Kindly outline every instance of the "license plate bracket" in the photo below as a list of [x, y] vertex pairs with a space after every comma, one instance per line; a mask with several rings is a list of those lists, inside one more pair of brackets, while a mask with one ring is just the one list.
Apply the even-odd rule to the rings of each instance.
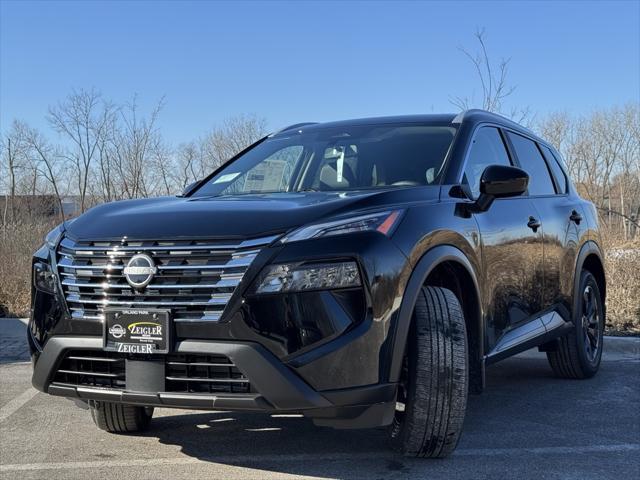
[[170, 311], [154, 309], [118, 309], [118, 310], [105, 310], [104, 335], [104, 350], [132, 354], [153, 354], [168, 353], [170, 345]]

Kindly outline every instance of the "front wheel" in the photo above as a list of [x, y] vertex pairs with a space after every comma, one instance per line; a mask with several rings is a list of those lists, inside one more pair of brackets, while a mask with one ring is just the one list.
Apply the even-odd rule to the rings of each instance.
[[464, 316], [458, 299], [450, 290], [438, 287], [423, 287], [416, 302], [411, 330], [408, 339], [398, 393], [395, 418], [391, 428], [391, 438], [395, 448], [408, 456], [438, 458], [445, 457], [454, 451], [462, 430], [466, 407], [468, 384], [467, 340]]
[[557, 350], [547, 352], [547, 357], [551, 367], [556, 376], [563, 378], [579, 379], [590, 378], [598, 371], [601, 359], [603, 347], [603, 335], [605, 320], [605, 310], [596, 279], [589, 271], [583, 270], [580, 275], [579, 294], [574, 303], [574, 330], [567, 335], [559, 339]]
[[113, 433], [129, 433], [142, 431], [148, 428], [153, 414], [153, 408], [105, 402], [90, 401], [89, 405], [91, 416], [95, 424], [102, 430]]

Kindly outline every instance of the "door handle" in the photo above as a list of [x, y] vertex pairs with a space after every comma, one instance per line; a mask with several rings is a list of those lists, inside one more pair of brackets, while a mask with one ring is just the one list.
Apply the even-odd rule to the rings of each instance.
[[572, 221], [578, 225], [579, 225], [582, 219], [582, 216], [575, 210], [573, 210], [569, 218]]
[[532, 229], [534, 233], [536, 233], [538, 228], [540, 228], [541, 224], [539, 220], [532, 216], [530, 216], [528, 221], [527, 226]]

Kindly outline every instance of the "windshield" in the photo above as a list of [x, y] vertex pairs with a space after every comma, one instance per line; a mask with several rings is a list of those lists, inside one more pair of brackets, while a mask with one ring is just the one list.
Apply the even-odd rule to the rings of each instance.
[[206, 182], [195, 192], [193, 196], [207, 196], [315, 191], [341, 191], [400, 186], [414, 186], [438, 184], [445, 158], [455, 134], [455, 128], [448, 126], [418, 125], [397, 125], [362, 125], [284, 132], [267, 139], [231, 163]]

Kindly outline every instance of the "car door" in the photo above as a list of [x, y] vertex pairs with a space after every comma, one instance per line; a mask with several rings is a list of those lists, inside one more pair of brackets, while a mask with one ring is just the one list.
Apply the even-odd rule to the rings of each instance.
[[530, 179], [528, 193], [540, 218], [542, 226], [544, 257], [544, 280], [542, 284], [542, 305], [544, 310], [557, 310], [568, 322], [573, 290], [573, 273], [581, 232], [586, 228], [582, 218], [582, 210], [579, 197], [570, 194], [567, 177], [553, 153], [548, 147], [533, 140], [513, 132], [508, 132], [507, 137], [513, 149], [520, 167], [529, 173]]
[[[474, 214], [480, 232], [484, 278], [483, 301], [486, 323], [486, 351], [491, 351], [508, 332], [526, 323], [541, 309], [542, 296], [540, 286], [543, 279], [543, 260], [542, 233], [539, 220], [531, 200], [525, 196], [496, 199], [487, 211]], [[505, 144], [502, 132], [497, 128], [490, 126], [483, 126], [476, 131], [467, 155], [463, 183], [469, 190], [468, 195], [475, 200], [479, 194], [480, 177], [486, 166], [493, 164], [509, 165], [513, 163]]]

